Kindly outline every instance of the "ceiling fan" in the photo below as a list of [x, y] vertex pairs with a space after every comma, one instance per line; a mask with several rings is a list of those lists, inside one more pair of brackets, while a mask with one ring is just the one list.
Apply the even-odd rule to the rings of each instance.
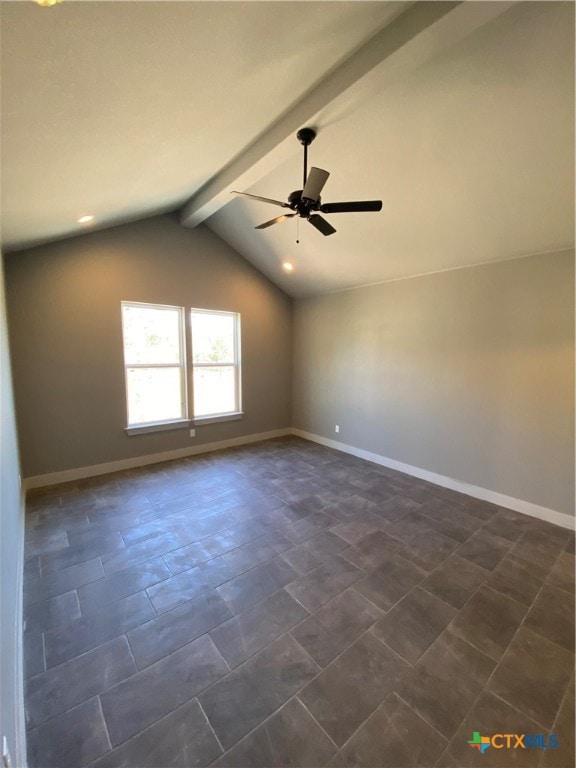
[[335, 233], [336, 229], [324, 218], [317, 211], [327, 214], [346, 212], [376, 212], [382, 210], [382, 201], [362, 201], [327, 203], [322, 203], [320, 194], [330, 174], [323, 169], [311, 167], [309, 175], [307, 171], [307, 149], [317, 135], [314, 129], [308, 127], [300, 129], [296, 135], [297, 139], [304, 146], [304, 160], [303, 189], [291, 192], [288, 197], [288, 203], [243, 192], [233, 191], [233, 193], [285, 208], [289, 208], [294, 213], [287, 213], [255, 227], [257, 229], [263, 229], [296, 216], [300, 216], [308, 221], [325, 236]]

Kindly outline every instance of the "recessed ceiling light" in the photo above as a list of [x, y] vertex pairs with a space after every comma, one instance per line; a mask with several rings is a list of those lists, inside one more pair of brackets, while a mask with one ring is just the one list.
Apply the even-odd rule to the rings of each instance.
[[81, 224], [86, 224], [91, 222], [95, 219], [93, 215], [83, 215], [76, 221]]
[[295, 269], [294, 268], [293, 264], [287, 261], [285, 262], [283, 262], [282, 267], [286, 272], [291, 272]]

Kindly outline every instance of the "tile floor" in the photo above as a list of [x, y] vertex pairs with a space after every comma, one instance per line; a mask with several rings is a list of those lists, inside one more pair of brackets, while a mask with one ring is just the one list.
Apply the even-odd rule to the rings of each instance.
[[[25, 579], [25, 680], [29, 765], [40, 768], [157, 768], [203, 766], [390, 767], [538, 766], [572, 768], [574, 753], [574, 535], [568, 531], [293, 437], [33, 492], [28, 498]], [[491, 750], [486, 757], [467, 744], [473, 733], [558, 733], [558, 750]]]

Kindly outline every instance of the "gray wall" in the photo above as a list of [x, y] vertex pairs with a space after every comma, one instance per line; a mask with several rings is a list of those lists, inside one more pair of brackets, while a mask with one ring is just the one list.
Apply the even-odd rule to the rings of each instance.
[[[78, 237], [6, 257], [6, 279], [19, 433], [24, 477], [124, 459], [283, 428], [290, 426], [291, 348], [291, 300], [207, 228], [187, 229], [180, 226], [175, 217], [167, 215]], [[124, 300], [238, 311], [242, 315], [243, 407], [246, 416], [241, 420], [196, 428], [196, 438], [190, 438], [187, 429], [128, 437], [125, 433], [126, 420], [120, 302]]]
[[22, 627], [21, 623], [23, 534], [24, 530], [24, 506], [19, 481], [19, 463], [6, 320], [4, 282], [2, 259], [0, 254], [0, 435], [0, 626], [2, 630], [0, 634], [0, 738], [6, 735], [14, 766], [24, 765], [24, 732], [22, 686]]
[[[574, 253], [566, 252], [514, 260], [381, 284], [296, 302], [294, 324], [293, 426], [408, 464], [568, 514], [574, 515]], [[340, 435], [335, 435], [334, 424], [340, 424]]]

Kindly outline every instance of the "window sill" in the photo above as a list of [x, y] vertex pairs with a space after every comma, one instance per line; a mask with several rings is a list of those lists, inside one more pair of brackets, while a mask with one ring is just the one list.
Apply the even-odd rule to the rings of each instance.
[[137, 425], [133, 425], [125, 428], [125, 432], [130, 436], [135, 435], [149, 433], [178, 429], [187, 428], [192, 424], [188, 418], [183, 420], [177, 420], [166, 422], [152, 423]]
[[193, 419], [191, 423], [196, 426], [201, 426], [221, 422], [239, 420], [243, 418], [244, 412], [235, 412], [226, 414], [206, 416], [207, 417], [197, 417]]
[[192, 419], [177, 420], [166, 422], [151, 423], [138, 425], [133, 425], [125, 428], [125, 432], [130, 436], [141, 434], [151, 433], [206, 425], [223, 422], [238, 420], [242, 419], [244, 414], [242, 411], [233, 413], [214, 415]]

